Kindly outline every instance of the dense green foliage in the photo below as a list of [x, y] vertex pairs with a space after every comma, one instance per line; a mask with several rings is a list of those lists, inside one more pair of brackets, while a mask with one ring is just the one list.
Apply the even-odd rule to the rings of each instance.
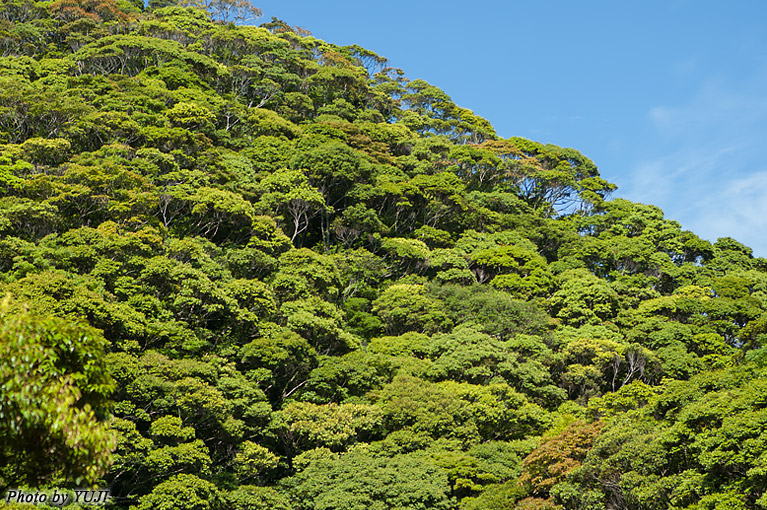
[[458, 106], [442, 90], [387, 66], [386, 60], [360, 47], [331, 45], [277, 19], [258, 27], [230, 23], [258, 13], [246, 3], [222, 0], [193, 8], [154, 0], [148, 6], [125, 0], [0, 0], [0, 297], [0, 445], [0, 488], [110, 486], [117, 506], [142, 510], [514, 509], [738, 509], [767, 507], [767, 262], [733, 239], [704, 242], [652, 206], [607, 197], [616, 187], [600, 178], [595, 164], [576, 151], [519, 138], [500, 139], [487, 121]]

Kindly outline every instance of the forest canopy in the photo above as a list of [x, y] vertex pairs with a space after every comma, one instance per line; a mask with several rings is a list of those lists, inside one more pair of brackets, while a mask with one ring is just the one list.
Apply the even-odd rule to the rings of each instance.
[[14, 488], [110, 487], [113, 508], [194, 510], [473, 509], [746, 509], [767, 507], [767, 261], [733, 238], [704, 241], [653, 206], [617, 198], [592, 161], [576, 150], [518, 137], [502, 139], [487, 120], [454, 103], [445, 91], [390, 66], [387, 59], [357, 45], [337, 46], [278, 19], [250, 26], [259, 9], [239, 0], [178, 4], [172, 1], [88, 0], [0, 0], [0, 494]]

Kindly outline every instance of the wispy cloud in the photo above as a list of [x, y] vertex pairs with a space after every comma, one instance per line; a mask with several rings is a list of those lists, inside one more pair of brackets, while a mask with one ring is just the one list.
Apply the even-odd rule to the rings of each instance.
[[726, 236], [733, 237], [752, 247], [757, 255], [767, 256], [767, 159], [765, 149], [767, 134], [767, 74], [754, 72], [748, 80], [733, 84], [714, 78], [707, 79], [688, 100], [675, 105], [656, 105], [648, 110], [645, 121], [652, 139], [648, 146], [659, 147], [651, 153], [643, 154], [638, 160], [627, 183], [623, 186], [622, 195], [631, 199], [660, 206], [670, 218], [680, 221], [685, 227], [710, 240]]
[[749, 176], [729, 181], [724, 188], [714, 194], [707, 196], [707, 201], [700, 200], [687, 221], [689, 228], [711, 239], [727, 236], [737, 239], [753, 248], [756, 256], [767, 256], [767, 196], [767, 171], [761, 171]]

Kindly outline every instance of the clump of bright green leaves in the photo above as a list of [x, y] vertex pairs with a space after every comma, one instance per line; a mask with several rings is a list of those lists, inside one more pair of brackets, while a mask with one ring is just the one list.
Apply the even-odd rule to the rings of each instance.
[[0, 488], [110, 486], [116, 507], [139, 509], [444, 509], [759, 508], [767, 506], [764, 398], [767, 333], [767, 262], [733, 239], [702, 240], [654, 207], [608, 197], [616, 186], [603, 180], [593, 162], [576, 150], [519, 138], [501, 139], [486, 120], [455, 104], [445, 92], [422, 80], [410, 79], [371, 50], [328, 43], [277, 18], [256, 27], [234, 24], [258, 14], [249, 2], [228, 0], [206, 3], [162, 1], [0, 0], [0, 297], [0, 392]]

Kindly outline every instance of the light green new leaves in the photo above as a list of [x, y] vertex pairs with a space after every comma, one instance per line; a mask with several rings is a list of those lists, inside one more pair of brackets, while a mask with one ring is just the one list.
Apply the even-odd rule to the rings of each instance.
[[110, 462], [115, 439], [104, 422], [104, 406], [114, 384], [107, 371], [103, 356], [105, 341], [98, 331], [83, 325], [73, 325], [53, 317], [37, 317], [25, 311], [8, 312], [9, 304], [7, 299], [0, 303], [0, 451], [7, 462], [0, 470], [0, 486], [28, 483], [33, 485], [57, 475], [73, 483], [94, 483], [102, 474]]

